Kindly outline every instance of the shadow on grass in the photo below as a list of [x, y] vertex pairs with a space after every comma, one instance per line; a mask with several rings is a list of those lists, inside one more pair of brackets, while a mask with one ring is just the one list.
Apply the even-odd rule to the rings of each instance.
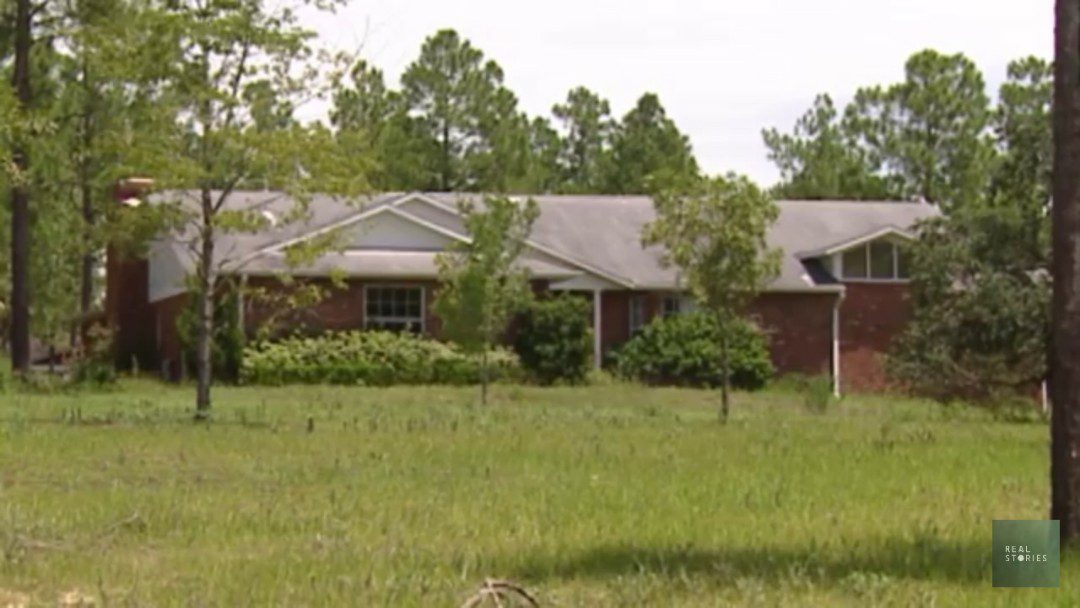
[[805, 576], [824, 584], [843, 581], [854, 575], [881, 575], [896, 579], [939, 580], [963, 583], [989, 581], [991, 565], [990, 547], [984, 542], [951, 542], [922, 539], [897, 539], [864, 542], [852, 547], [830, 546], [824, 549], [815, 546], [714, 549], [702, 549], [691, 547], [651, 547], [628, 545], [601, 546], [576, 554], [529, 558], [515, 573], [523, 579], [536, 580], [637, 576], [682, 577], [688, 575], [714, 576], [729, 580], [744, 577], [775, 581]]

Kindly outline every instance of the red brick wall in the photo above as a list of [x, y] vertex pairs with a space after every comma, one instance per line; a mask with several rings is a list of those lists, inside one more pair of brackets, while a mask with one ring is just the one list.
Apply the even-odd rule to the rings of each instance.
[[[606, 291], [601, 294], [602, 331], [601, 336], [601, 342], [602, 348], [605, 352], [624, 343], [630, 339], [630, 304], [632, 297], [645, 297], [644, 312], [644, 320], [646, 324], [661, 312], [661, 305], [664, 292], [629, 291]], [[587, 296], [591, 303], [591, 292]]]
[[852, 282], [846, 284], [846, 293], [841, 308], [840, 338], [841, 352], [841, 379], [844, 390], [873, 391], [885, 389], [889, 387], [884, 365], [884, 356], [890, 347], [893, 339], [902, 332], [912, 313], [908, 284], [899, 283], [864, 283]]
[[153, 311], [148, 301], [148, 262], [144, 259], [123, 256], [111, 246], [106, 253], [106, 282], [105, 315], [109, 327], [113, 332], [115, 363], [119, 369], [131, 369], [134, 361], [141, 369], [152, 369], [156, 363], [155, 340]]
[[[841, 307], [840, 322], [842, 386], [846, 390], [879, 390], [889, 387], [882, 360], [893, 338], [901, 332], [911, 313], [907, 285], [892, 283], [849, 283]], [[770, 293], [759, 296], [747, 313], [769, 335], [772, 358], [778, 373], [830, 374], [831, 369], [832, 331], [831, 327], [832, 309], [836, 296], [829, 294]], [[162, 359], [169, 361], [168, 375], [179, 377], [180, 346], [174, 323], [187, 298], [182, 294], [155, 304], [150, 314], [132, 316], [138, 330], [131, 343], [150, 341], [161, 358], [139, 362], [145, 369], [155, 369]], [[361, 329], [364, 321], [363, 281], [353, 279], [344, 289], [331, 291], [329, 296], [296, 316], [312, 331]], [[631, 295], [646, 296], [646, 320], [660, 313], [663, 292], [612, 291], [603, 293], [601, 302], [602, 320], [601, 343], [605, 351], [629, 340], [629, 306]], [[426, 332], [436, 338], [440, 332], [440, 321], [431, 310], [437, 286], [433, 281], [370, 281], [369, 284], [421, 285], [425, 287]], [[247, 330], [251, 331], [265, 314], [249, 302], [245, 314]], [[248, 284], [280, 289], [276, 279], [252, 277]]]
[[624, 291], [601, 292], [601, 347], [603, 352], [607, 352], [611, 348], [626, 342], [629, 338], [629, 304], [631, 292]]
[[[773, 293], [760, 296], [749, 309], [748, 314], [769, 335], [773, 362], [779, 373], [796, 372], [811, 374], [829, 374], [831, 369], [832, 336], [831, 319], [836, 296], [832, 294]], [[601, 344], [605, 351], [624, 343], [630, 338], [629, 325], [629, 309], [631, 296], [645, 296], [645, 320], [650, 320], [662, 312], [663, 292], [609, 291], [602, 294], [602, 322]]]
[[183, 374], [182, 349], [177, 323], [178, 318], [188, 303], [188, 294], [180, 294], [157, 302], [153, 305], [156, 348], [157, 358], [156, 364], [165, 378], [174, 381], [180, 380]]
[[[312, 332], [363, 329], [365, 311], [363, 295], [364, 285], [423, 286], [424, 290], [425, 333], [435, 337], [440, 334], [441, 322], [432, 310], [438, 284], [434, 281], [348, 280], [343, 288], [334, 287], [329, 281], [320, 280], [316, 282], [329, 291], [327, 295], [317, 303], [302, 310], [294, 311], [285, 321], [289, 327], [300, 327]], [[269, 315], [266, 305], [249, 301], [245, 309], [245, 329], [250, 334], [266, 320]], [[277, 279], [269, 277], [249, 277], [248, 287], [257, 287], [272, 291], [284, 289]]]
[[767, 293], [759, 296], [749, 308], [748, 315], [769, 337], [772, 360], [778, 374], [794, 372], [814, 375], [831, 373], [832, 341], [832, 313], [837, 294], [781, 293]]

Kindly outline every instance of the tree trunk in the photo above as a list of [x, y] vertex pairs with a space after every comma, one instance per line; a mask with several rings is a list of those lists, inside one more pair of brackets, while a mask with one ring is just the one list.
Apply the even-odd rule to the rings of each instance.
[[[17, 174], [11, 189], [12, 206], [11, 215], [11, 300], [10, 324], [12, 369], [17, 372], [27, 372], [30, 365], [30, 327], [29, 294], [30, 288], [29, 265], [29, 189], [28, 184], [30, 163], [24, 140], [26, 135], [20, 135], [13, 150], [13, 161]], [[15, 51], [13, 82], [21, 112], [28, 112], [32, 99], [30, 66], [32, 5], [29, 0], [17, 0], [16, 12]]]
[[196, 350], [197, 383], [196, 420], [208, 420], [211, 404], [212, 363], [211, 354], [214, 318], [214, 279], [213, 275], [214, 231], [213, 219], [214, 211], [210, 188], [204, 186], [201, 193], [202, 213], [202, 225], [200, 235], [201, 252], [199, 261], [197, 301], [198, 319]]
[[488, 345], [486, 342], [483, 346], [481, 357], [481, 404], [487, 406], [487, 398], [489, 377], [488, 372]]
[[724, 324], [721, 324], [721, 371], [722, 377], [720, 422], [726, 423], [729, 415], [730, 395], [730, 375], [729, 338]]
[[1049, 362], [1051, 408], [1051, 518], [1059, 520], [1063, 543], [1080, 541], [1080, 178], [1080, 41], [1080, 0], [1056, 0], [1055, 77], [1053, 123], [1054, 152], [1052, 220], [1053, 224], [1052, 257], [1053, 292]]
[[80, 339], [82, 327], [89, 315], [93, 300], [93, 288], [95, 261], [93, 249], [93, 230], [96, 218], [93, 209], [90, 158], [90, 148], [92, 141], [92, 112], [93, 96], [89, 81], [89, 72], [85, 60], [82, 65], [83, 95], [83, 113], [81, 119], [82, 156], [79, 167], [79, 185], [82, 209], [84, 248], [81, 263], [80, 290], [79, 303], [80, 319], [75, 329], [74, 335], [75, 341]]

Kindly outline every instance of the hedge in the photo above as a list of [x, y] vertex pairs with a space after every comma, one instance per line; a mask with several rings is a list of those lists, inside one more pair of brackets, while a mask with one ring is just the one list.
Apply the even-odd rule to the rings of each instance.
[[[277, 341], [255, 343], [244, 350], [240, 373], [241, 383], [264, 385], [301, 384], [340, 384], [382, 386], [398, 384], [471, 384], [480, 382], [479, 356], [465, 354], [452, 345], [406, 333], [379, 331], [346, 331], [327, 333], [313, 337], [292, 337]], [[491, 379], [519, 374], [518, 358], [504, 349], [497, 349], [488, 356]]]
[[742, 320], [731, 323], [723, 330], [713, 317], [696, 312], [659, 318], [646, 326], [619, 350], [615, 357], [617, 373], [626, 378], [656, 385], [715, 387], [722, 385], [721, 346], [722, 331], [728, 332], [731, 386], [738, 388], [756, 389], [765, 385], [774, 373], [765, 336], [752, 323]]

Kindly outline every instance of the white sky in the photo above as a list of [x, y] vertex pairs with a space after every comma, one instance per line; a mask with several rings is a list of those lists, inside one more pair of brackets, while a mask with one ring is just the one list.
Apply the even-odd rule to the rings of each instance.
[[900, 80], [904, 59], [926, 46], [946, 52], [964, 52], [981, 66], [993, 95], [1011, 58], [1034, 54], [1049, 58], [1052, 53], [1053, 0], [585, 0], [356, 0], [335, 15], [318, 15], [307, 20], [321, 34], [322, 44], [351, 49], [363, 48], [364, 57], [387, 72], [388, 84], [396, 87], [401, 72], [418, 54], [423, 39], [440, 28], [453, 27], [504, 68], [507, 83], [529, 115], [550, 115], [550, 108], [574, 86], [584, 85], [611, 101], [614, 116], [621, 117], [644, 91], [655, 91], [681, 130], [689, 135], [700, 164], [710, 173], [735, 170], [768, 185], [777, 177], [761, 143], [760, 129], [773, 125], [787, 131], [819, 91], [830, 92], [838, 103], [845, 103], [859, 86]]

